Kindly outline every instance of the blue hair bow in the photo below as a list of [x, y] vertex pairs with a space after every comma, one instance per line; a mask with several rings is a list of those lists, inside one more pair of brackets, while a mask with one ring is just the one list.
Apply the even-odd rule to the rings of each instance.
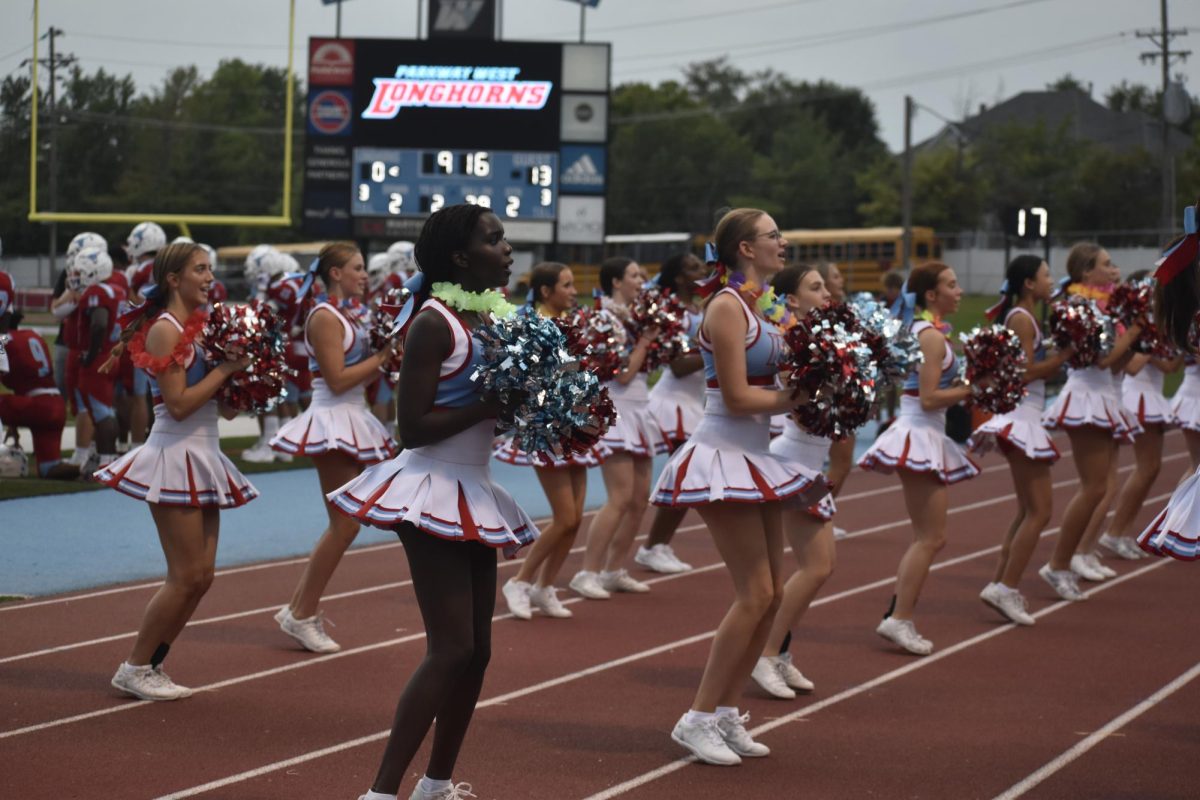
[[999, 293], [1002, 295], [1007, 295], [1010, 289], [1010, 285], [1007, 277], [1002, 283], [999, 289]]
[[906, 326], [912, 323], [914, 317], [917, 295], [913, 292], [909, 292], [907, 278], [901, 289], [900, 293], [894, 302], [890, 310], [893, 317], [902, 320]]
[[416, 311], [416, 302], [426, 283], [425, 273], [418, 272], [403, 283], [403, 288], [409, 293], [403, 304], [393, 319], [393, 323], [388, 335], [393, 337], [399, 335], [406, 327]]
[[156, 284], [155, 284], [142, 288], [141, 293], [145, 301], [149, 301], [157, 298], [162, 294], [161, 285]]
[[706, 263], [711, 264], [715, 263], [720, 260], [716, 245], [712, 242], [706, 242], [704, 257]]
[[317, 274], [319, 262], [319, 258], [314, 258], [305, 274], [304, 280], [301, 285], [298, 291], [298, 300], [305, 298], [311, 290]]
[[526, 303], [532, 305], [535, 300], [535, 294], [534, 290], [531, 286], [527, 293], [526, 298]]

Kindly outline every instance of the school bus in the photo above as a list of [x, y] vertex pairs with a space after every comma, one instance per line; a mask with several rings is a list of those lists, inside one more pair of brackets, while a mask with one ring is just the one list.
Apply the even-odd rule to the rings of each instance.
[[704, 237], [684, 232], [661, 232], [663, 233], [607, 235], [603, 245], [558, 245], [558, 251], [563, 261], [571, 268], [580, 297], [589, 296], [598, 283], [599, 265], [606, 258], [619, 255], [631, 258], [645, 268], [650, 276], [657, 274], [662, 262], [674, 255], [684, 252], [694, 252], [702, 256]]
[[[845, 278], [847, 290], [875, 292], [880, 289], [882, 275], [894, 268], [903, 267], [903, 227], [879, 227], [848, 229], [801, 229], [781, 231], [788, 244], [789, 261], [803, 263], [831, 262], [837, 266]], [[910, 262], [913, 266], [942, 257], [942, 247], [931, 227], [913, 227]]]

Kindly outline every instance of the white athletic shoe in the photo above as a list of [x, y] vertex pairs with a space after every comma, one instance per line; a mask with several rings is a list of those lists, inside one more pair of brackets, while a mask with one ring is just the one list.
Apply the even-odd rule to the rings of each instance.
[[650, 586], [633, 578], [624, 568], [614, 571], [603, 571], [599, 573], [599, 579], [602, 586], [607, 592], [644, 593], [650, 591]]
[[1027, 612], [1025, 599], [1018, 590], [1010, 588], [999, 582], [995, 582], [987, 585], [980, 594], [980, 599], [1009, 620], [1019, 625], [1030, 626], [1035, 625], [1035, 618]]
[[1082, 554], [1075, 554], [1070, 561], [1070, 571], [1083, 579], [1094, 582], [1103, 582], [1107, 577], [1104, 572], [1099, 569], [1097, 564], [1092, 564], [1092, 559]]
[[694, 568], [690, 563], [685, 562], [680, 559], [669, 544], [660, 545], [666, 554], [675, 566], [677, 572], [685, 572], [690, 571]]
[[1079, 589], [1076, 574], [1070, 570], [1053, 570], [1048, 563], [1039, 568], [1038, 573], [1055, 591], [1062, 599], [1074, 602], [1085, 600], [1087, 595]]
[[570, 589], [585, 598], [597, 600], [609, 599], [611, 595], [601, 584], [598, 573], [587, 571], [579, 571], [571, 580], [568, 585]]
[[87, 460], [91, 451], [90, 447], [77, 447], [73, 452], [71, 456], [64, 461], [68, 464], [79, 467], [82, 467]]
[[175, 684], [160, 667], [156, 668], [149, 666], [133, 666], [123, 662], [112, 679], [111, 685], [120, 690], [143, 700], [152, 701], [170, 701], [191, 696], [192, 690]]
[[275, 453], [266, 442], [260, 441], [253, 446], [243, 451], [241, 455], [241, 460], [251, 463], [272, 463], [275, 459]]
[[790, 653], [783, 653], [776, 659], [776, 666], [787, 685], [794, 690], [807, 693], [815, 691], [815, 684], [807, 678], [795, 667]]
[[1096, 551], [1084, 555], [1085, 559], [1091, 567], [1101, 573], [1106, 580], [1118, 576], [1117, 572], [1103, 563], [1100, 559], [1099, 553]]
[[273, 451], [274, 460], [279, 463], [283, 463], [287, 464], [293, 462], [294, 458], [293, 454], [283, 452]]
[[1098, 545], [1109, 551], [1112, 554], [1120, 558], [1130, 560], [1136, 560], [1138, 556], [1129, 552], [1125, 546], [1125, 538], [1116, 536], [1109, 534], [1104, 534], [1099, 537]]
[[530, 619], [532, 615], [530, 600], [530, 591], [533, 587], [527, 582], [510, 579], [502, 587], [502, 592], [510, 612], [515, 618], [526, 620]]
[[875, 630], [877, 634], [911, 653], [924, 656], [932, 652], [933, 646], [930, 641], [920, 636], [911, 620], [900, 620], [893, 617], [884, 618]]
[[564, 606], [557, 596], [557, 588], [553, 586], [542, 587], [534, 586], [529, 590], [528, 599], [532, 608], [537, 610], [549, 617], [556, 618], [571, 618], [573, 615], [572, 611]]
[[649, 548], [639, 547], [634, 557], [636, 563], [650, 570], [665, 574], [672, 574], [687, 571], [691, 566], [685, 565], [677, 559], [668, 544], [659, 544]]
[[1126, 558], [1130, 560], [1141, 560], [1151, 557], [1148, 553], [1142, 550], [1138, 545], [1135, 538], [1131, 537], [1120, 537], [1119, 541]]
[[721, 735], [730, 750], [742, 757], [764, 757], [770, 754], [770, 749], [765, 745], [754, 741], [744, 726], [750, 719], [749, 713], [739, 715], [735, 713], [718, 713], [717, 718], [717, 725]]
[[279, 624], [282, 631], [293, 638], [307, 650], [318, 653], [333, 653], [341, 650], [341, 646], [324, 632], [322, 614], [318, 614], [306, 619], [296, 619], [288, 606], [283, 606], [274, 617]]
[[834, 525], [833, 531], [834, 539], [837, 540], [842, 540], [848, 537], [848, 531], [845, 529]]
[[[465, 783], [453, 784], [445, 789], [434, 792], [424, 792], [419, 782], [410, 796], [410, 800], [464, 800], [477, 797], [473, 792], [471, 784]], [[359, 799], [364, 800], [365, 796]]]
[[761, 688], [773, 697], [789, 700], [795, 699], [796, 694], [787, 684], [774, 659], [767, 657], [760, 657], [757, 661], [751, 675], [752, 680]]
[[689, 724], [686, 713], [676, 724], [671, 734], [673, 740], [690, 751], [699, 759], [707, 764], [726, 766], [741, 764], [741, 759], [727, 744], [718, 726], [718, 721], [715, 716]]

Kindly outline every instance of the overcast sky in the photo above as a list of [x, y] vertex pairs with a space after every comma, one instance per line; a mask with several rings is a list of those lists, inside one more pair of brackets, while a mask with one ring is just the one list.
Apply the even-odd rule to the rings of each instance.
[[[884, 140], [895, 151], [903, 145], [903, 96], [910, 93], [922, 106], [914, 129], [917, 141], [935, 132], [941, 125], [935, 114], [953, 117], [1028, 89], [1038, 89], [1068, 71], [1093, 87], [1096, 98], [1123, 79], [1159, 85], [1160, 68], [1140, 63], [1138, 54], [1153, 47], [1133, 31], [1159, 27], [1159, 0], [728, 0], [602, 0], [598, 8], [587, 10], [587, 40], [612, 42], [614, 81], [678, 79], [682, 64], [726, 54], [745, 70], [773, 69], [797, 79], [825, 79], [863, 88], [875, 104]], [[140, 89], [157, 83], [171, 66], [195, 63], [205, 73], [228, 57], [285, 65], [288, 0], [41, 0], [41, 30], [52, 24], [66, 31], [59, 45], [89, 70], [100, 66], [135, 78]], [[578, 40], [579, 6], [567, 0], [502, 0], [504, 39]], [[343, 36], [410, 37], [416, 34], [418, 0], [345, 0], [342, 12]], [[13, 73], [31, 53], [32, 0], [0, 0], [0, 75]], [[1171, 28], [1191, 27], [1191, 35], [1175, 41], [1176, 48], [1197, 50], [1197, 56], [1174, 68], [1186, 76], [1190, 93], [1200, 94], [1200, 2], [1171, 0]], [[305, 78], [304, 43], [309, 35], [333, 35], [336, 11], [317, 0], [296, 0], [296, 68]]]

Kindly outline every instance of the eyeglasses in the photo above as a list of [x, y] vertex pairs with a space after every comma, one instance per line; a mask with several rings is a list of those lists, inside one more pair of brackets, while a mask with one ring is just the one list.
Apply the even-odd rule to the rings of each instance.
[[778, 230], [773, 230], [773, 231], [756, 235], [754, 239], [763, 238], [769, 238], [778, 241], [784, 240], [783, 234]]

